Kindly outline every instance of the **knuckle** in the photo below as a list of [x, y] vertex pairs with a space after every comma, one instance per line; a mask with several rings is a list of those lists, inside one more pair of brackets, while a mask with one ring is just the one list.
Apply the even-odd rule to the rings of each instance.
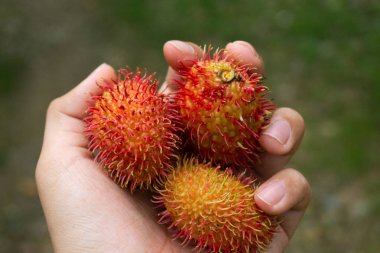
[[288, 177], [290, 178], [291, 184], [294, 188], [295, 192], [297, 192], [301, 199], [300, 203], [302, 203], [302, 207], [305, 208], [309, 203], [311, 199], [312, 195], [311, 185], [310, 184], [306, 178], [302, 173], [295, 169], [287, 169]]
[[62, 97], [60, 97], [53, 99], [49, 104], [47, 110], [47, 114], [49, 115], [54, 114], [59, 111], [59, 110], [61, 107], [62, 101]]
[[298, 112], [294, 110], [292, 110], [293, 118], [296, 123], [303, 128], [305, 124], [305, 122], [303, 116]]
[[291, 146], [287, 148], [289, 148], [289, 153], [292, 154], [296, 151], [303, 138], [304, 133], [305, 129], [305, 122], [303, 117], [300, 113], [295, 110], [291, 108], [283, 107], [285, 108], [280, 108], [274, 113], [277, 114], [273, 117], [277, 117], [286, 119], [289, 123], [291, 127], [292, 131]]
[[59, 98], [56, 98], [54, 99], [49, 103], [47, 111], [48, 111], [48, 113], [55, 111], [57, 109], [59, 102]]
[[303, 193], [305, 199], [309, 200], [311, 197], [311, 187], [307, 179], [300, 173], [299, 172], [300, 177], [299, 178], [299, 182], [300, 188]]
[[289, 120], [295, 125], [297, 125], [301, 127], [302, 128], [304, 127], [305, 123], [303, 116], [297, 111], [291, 108], [287, 107], [281, 107], [283, 108], [279, 108], [276, 112], [276, 114]]

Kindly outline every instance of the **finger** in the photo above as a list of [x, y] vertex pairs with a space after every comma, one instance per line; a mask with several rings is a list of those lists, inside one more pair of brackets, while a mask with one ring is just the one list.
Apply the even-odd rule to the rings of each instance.
[[159, 93], [169, 94], [172, 91], [176, 89], [176, 81], [182, 80], [181, 79], [181, 75], [175, 70], [171, 67], [169, 66], [165, 80], [162, 84], [159, 89]]
[[301, 173], [294, 169], [284, 169], [274, 175], [264, 183], [257, 189], [255, 199], [257, 204], [267, 213], [273, 215], [278, 215], [286, 212], [290, 210], [305, 210], [310, 200], [311, 193], [309, 184], [306, 179]]
[[283, 253], [289, 242], [289, 239], [286, 232], [281, 226], [278, 226], [276, 233], [273, 236], [271, 244], [269, 245], [267, 250], [264, 252], [269, 253]]
[[255, 202], [262, 210], [271, 215], [284, 215], [284, 220], [282, 223], [282, 227], [290, 238], [294, 231], [299, 221], [302, 217], [311, 199], [311, 189], [309, 184], [305, 177], [299, 172], [293, 169], [284, 169], [274, 175], [258, 188], [255, 195]]
[[296, 151], [302, 139], [304, 132], [304, 121], [301, 115], [293, 109], [287, 108], [279, 108], [274, 113], [271, 119], [271, 123], [261, 135], [259, 140], [262, 147], [265, 151], [261, 156], [261, 164], [258, 166], [257, 171], [263, 178], [267, 178], [284, 168], [292, 156]]
[[85, 111], [89, 106], [88, 102], [91, 98], [92, 95], [99, 94], [101, 91], [96, 82], [100, 82], [103, 80], [110, 80], [116, 78], [116, 74], [114, 69], [109, 65], [104, 63], [99, 66], [85, 79], [77, 86], [66, 94], [55, 101], [59, 107], [57, 108], [60, 112], [72, 117], [82, 119]]
[[180, 80], [180, 76], [178, 73], [179, 70], [185, 66], [191, 66], [196, 59], [204, 52], [200, 47], [195, 44], [191, 42], [186, 42], [177, 40], [173, 40], [165, 43], [163, 49], [164, 56], [169, 65], [169, 68], [164, 82], [159, 91], [164, 91], [167, 93], [176, 88], [175, 84], [176, 80]]
[[234, 41], [236, 42], [228, 43], [226, 46], [225, 50], [227, 54], [228, 55], [234, 59], [239, 65], [250, 65], [256, 68], [258, 73], [259, 73], [263, 74], [264, 70], [264, 66], [262, 58], [260, 56], [255, 49], [250, 43], [243, 41]]
[[173, 40], [165, 43], [163, 49], [164, 56], [170, 67], [176, 71], [180, 70], [184, 66], [190, 66], [194, 63], [192, 62], [197, 59], [197, 57], [203, 53], [203, 51], [200, 47], [195, 44], [191, 42], [186, 42], [177, 40]]
[[113, 68], [106, 64], [102, 64], [77, 86], [66, 94], [52, 101], [48, 109], [45, 132], [44, 147], [52, 148], [52, 146], [58, 146], [58, 148], [66, 145], [71, 146], [83, 147], [87, 146], [87, 138], [84, 137], [83, 132], [84, 123], [82, 120], [86, 110], [89, 106], [88, 102], [90, 101], [92, 95], [99, 94], [102, 90], [98, 87], [97, 82], [103, 79], [111, 79], [116, 77]]

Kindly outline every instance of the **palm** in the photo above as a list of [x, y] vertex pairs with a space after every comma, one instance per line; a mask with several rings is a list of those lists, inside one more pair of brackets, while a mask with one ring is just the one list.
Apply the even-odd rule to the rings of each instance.
[[[128, 252], [127, 248], [140, 250], [150, 253], [152, 249], [162, 252], [181, 252], [186, 250], [172, 240], [163, 227], [157, 223], [157, 215], [152, 202], [150, 192], [137, 191], [132, 194], [128, 191], [120, 188], [105, 175], [99, 164], [93, 161], [91, 154], [87, 149], [87, 142], [82, 136], [84, 124], [82, 120], [65, 114], [60, 114], [62, 128], [56, 135], [56, 147], [65, 150], [65, 157], [51, 157], [52, 160], [61, 159], [61, 166], [65, 168], [63, 172], [55, 176], [54, 187], [65, 191], [57, 192], [60, 206], [67, 210], [75, 210], [75, 212], [69, 212], [70, 219], [76, 229], [70, 233], [75, 232], [78, 236], [78, 243], [85, 244], [99, 240], [108, 243], [110, 247], [120, 248]], [[61, 155], [58, 149], [55, 154]], [[90, 231], [96, 231], [96, 233], [87, 233]]]

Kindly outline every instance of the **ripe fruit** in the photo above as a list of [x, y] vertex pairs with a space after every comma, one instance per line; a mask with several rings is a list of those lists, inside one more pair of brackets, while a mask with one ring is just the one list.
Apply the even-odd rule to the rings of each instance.
[[242, 176], [237, 177], [232, 174], [231, 170], [222, 171], [217, 168], [213, 168], [210, 163], [198, 163], [193, 159], [186, 160], [176, 169], [172, 171], [158, 191], [160, 195], [155, 197], [155, 202], [165, 209], [160, 213], [161, 217], [159, 221], [162, 224], [170, 224], [168, 229], [175, 229], [174, 238], [184, 239], [183, 244], [196, 240], [198, 249], [207, 249], [216, 252], [254, 252], [266, 248], [270, 243], [278, 223], [277, 218], [266, 214], [255, 205], [254, 197], [256, 188], [251, 178]]
[[87, 110], [88, 116], [85, 120], [87, 125], [85, 132], [89, 139], [89, 150], [96, 155], [95, 159], [103, 165], [112, 179], [123, 188], [129, 187], [132, 192], [136, 187], [147, 188], [160, 175], [164, 175], [176, 160], [179, 141], [176, 124], [176, 112], [171, 99], [168, 95], [158, 94], [157, 89], [157, 82], [153, 75], [147, 76], [138, 70], [136, 74], [126, 69], [120, 69], [117, 80], [107, 81], [101, 88], [103, 92], [100, 96], [93, 96], [94, 105]]
[[193, 66], [184, 68], [181, 72], [182, 80], [178, 82], [179, 89], [176, 93], [176, 98], [181, 119], [186, 128], [194, 147], [198, 150], [202, 158], [216, 163], [233, 167], [248, 167], [256, 162], [260, 151], [258, 139], [261, 132], [268, 124], [274, 106], [271, 101], [265, 98], [268, 92], [268, 88], [262, 85], [262, 76], [251, 66], [239, 66], [231, 59], [224, 55], [223, 51], [216, 51], [212, 57], [210, 48], [204, 55], [194, 62]]

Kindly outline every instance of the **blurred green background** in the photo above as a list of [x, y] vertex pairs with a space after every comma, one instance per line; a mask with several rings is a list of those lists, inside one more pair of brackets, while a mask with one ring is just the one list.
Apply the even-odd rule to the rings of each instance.
[[189, 40], [201, 45], [208, 44], [220, 47], [233, 40], [246, 40], [253, 44], [265, 60], [267, 83], [273, 90], [277, 105], [295, 108], [304, 116], [307, 128], [303, 144], [290, 164], [305, 174], [313, 187], [313, 201], [287, 252], [378, 252], [380, 248], [380, 225], [378, 217], [380, 210], [380, 101], [380, 2], [375, 0], [265, 1], [240, 0], [198, 1], [186, 1], [164, 0], [160, 1], [122, 0], [101, 1], [67, 0], [58, 1], [40, 0], [2, 0], [0, 4], [0, 197], [0, 252], [52, 252], [47, 230], [36, 191], [34, 172], [42, 141], [45, 112], [49, 101], [71, 89], [100, 63], [107, 62], [116, 68], [127, 65], [133, 68], [138, 66], [154, 71], [163, 79], [167, 67], [162, 54], [162, 44], [169, 39]]

